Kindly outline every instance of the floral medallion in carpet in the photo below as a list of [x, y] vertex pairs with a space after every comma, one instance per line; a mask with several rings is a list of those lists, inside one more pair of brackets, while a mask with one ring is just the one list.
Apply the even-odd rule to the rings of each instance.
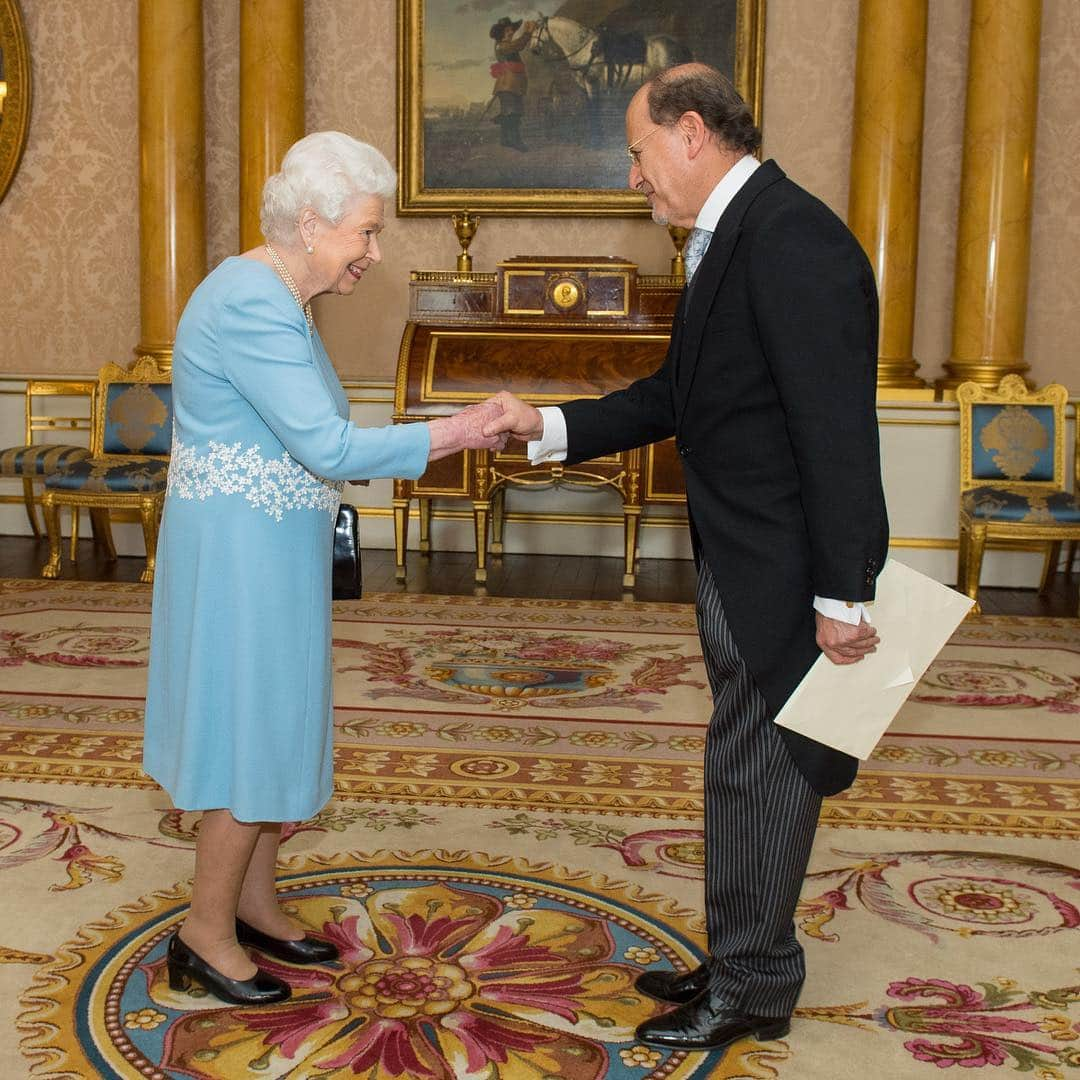
[[337, 944], [342, 959], [322, 965], [294, 966], [259, 955], [260, 967], [289, 982], [294, 994], [287, 1003], [255, 1010], [224, 1006], [202, 990], [190, 993], [170, 990], [163, 952], [186, 908], [186, 890], [160, 893], [97, 924], [40, 972], [20, 1026], [33, 1033], [23, 1046], [91, 1075], [185, 1076], [216, 1080], [252, 1075], [282, 1076], [439, 1078], [536, 1075], [581, 1080], [626, 1076], [686, 1077], [705, 1075], [703, 1056], [654, 1051], [634, 1043], [633, 1028], [660, 1008], [632, 989], [635, 978], [649, 967], [683, 968], [696, 956], [689, 942], [645, 907], [599, 896], [575, 883], [557, 884], [487, 866], [464, 869], [392, 857], [386, 866], [367, 855], [351, 855], [281, 879], [282, 903], [308, 930]]

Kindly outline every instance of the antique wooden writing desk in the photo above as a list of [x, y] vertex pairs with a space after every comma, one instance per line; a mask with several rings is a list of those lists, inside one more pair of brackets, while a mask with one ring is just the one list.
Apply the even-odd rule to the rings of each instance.
[[[408, 422], [452, 413], [505, 388], [536, 405], [553, 404], [575, 397], [600, 397], [656, 370], [663, 362], [682, 279], [638, 276], [636, 265], [614, 257], [516, 257], [498, 265], [496, 274], [413, 271], [410, 282], [410, 317], [402, 336], [396, 378], [394, 422]], [[568, 483], [613, 487], [622, 497], [625, 532], [625, 588], [633, 587], [640, 517], [644, 504], [685, 502], [682, 475], [672, 441], [565, 467], [557, 462], [532, 467], [520, 442], [511, 441], [503, 452], [468, 451], [436, 461], [417, 481], [394, 481], [395, 550], [398, 580], [404, 580], [409, 506], [413, 496], [420, 502], [420, 551], [429, 551], [432, 498], [463, 498], [472, 501], [476, 541], [476, 582], [485, 582], [488, 551], [501, 555], [506, 485], [524, 487]]]

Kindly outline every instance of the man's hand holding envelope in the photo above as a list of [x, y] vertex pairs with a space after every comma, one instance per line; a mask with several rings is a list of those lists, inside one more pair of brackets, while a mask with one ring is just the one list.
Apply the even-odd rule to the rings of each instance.
[[822, 641], [822, 616], [818, 620], [818, 643], [823, 652], [776, 717], [776, 723], [865, 761], [921, 677], [973, 605], [973, 600], [891, 559], [877, 580], [876, 599], [870, 606], [873, 628], [864, 623], [848, 628], [862, 633], [850, 635], [832, 632], [837, 623], [826, 619], [828, 640]]

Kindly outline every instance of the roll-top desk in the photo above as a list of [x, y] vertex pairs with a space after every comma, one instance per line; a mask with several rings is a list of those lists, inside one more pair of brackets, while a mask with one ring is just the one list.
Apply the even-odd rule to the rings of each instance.
[[[535, 405], [554, 404], [575, 397], [600, 397], [656, 370], [663, 362], [682, 279], [638, 276], [636, 266], [621, 258], [607, 257], [516, 257], [498, 265], [496, 274], [412, 271], [410, 283], [410, 315], [401, 340], [396, 378], [394, 422], [408, 422], [449, 414], [505, 388]], [[625, 538], [624, 587], [633, 588], [640, 517], [645, 504], [685, 502], [682, 474], [672, 440], [566, 467], [559, 463], [531, 466], [522, 443], [511, 441], [503, 452], [467, 451], [433, 462], [417, 481], [394, 481], [395, 554], [398, 580], [404, 580], [409, 506], [413, 497], [419, 499], [420, 551], [430, 551], [431, 499], [470, 499], [474, 514], [477, 583], [486, 581], [487, 552], [501, 555], [506, 488], [569, 483], [611, 487], [619, 493], [623, 506]]]

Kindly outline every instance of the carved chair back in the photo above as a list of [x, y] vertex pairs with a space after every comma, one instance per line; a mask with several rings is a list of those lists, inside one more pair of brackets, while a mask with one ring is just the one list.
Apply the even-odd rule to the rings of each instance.
[[972, 382], [961, 384], [957, 391], [960, 414], [960, 483], [962, 492], [975, 487], [1015, 488], [1028, 492], [1062, 490], [1065, 486], [1065, 408], [1069, 394], [1063, 385], [1051, 383], [1038, 390], [1029, 390], [1020, 375], [1011, 374], [1002, 379], [998, 387], [991, 389]]
[[141, 358], [129, 370], [115, 363], [106, 364], [99, 372], [91, 447], [95, 456], [124, 456], [131, 455], [167, 459], [171, 448], [172, 426], [172, 398], [171, 375], [162, 372], [152, 358]]

